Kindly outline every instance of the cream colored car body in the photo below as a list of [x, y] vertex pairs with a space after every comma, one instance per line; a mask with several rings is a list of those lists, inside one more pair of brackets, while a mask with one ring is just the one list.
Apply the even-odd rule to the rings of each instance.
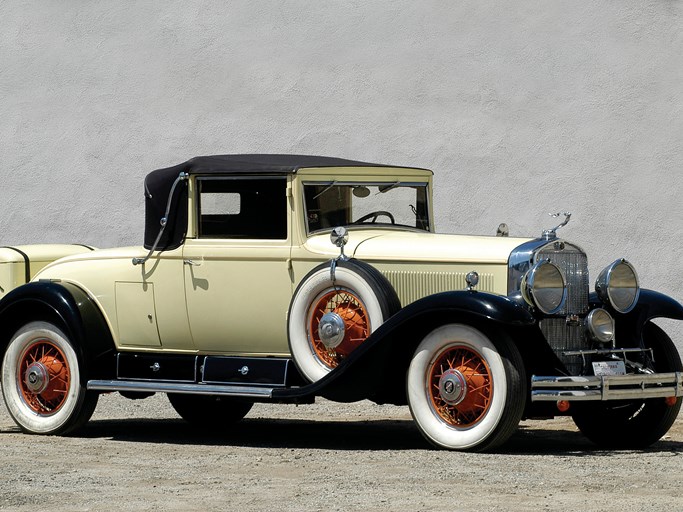
[[42, 245], [31, 245], [7, 247], [0, 247], [0, 299], [13, 289], [33, 279], [37, 273], [50, 263], [64, 257], [93, 251], [92, 247], [81, 245], [47, 244]]
[[[433, 231], [431, 195], [432, 172], [418, 168], [307, 168], [288, 175], [288, 212], [270, 212], [274, 215], [287, 215], [288, 238], [284, 240], [236, 240], [198, 238], [194, 201], [196, 177], [189, 178], [188, 224], [186, 242], [177, 249], [155, 253], [145, 265], [134, 266], [131, 259], [143, 257], [147, 251], [141, 247], [104, 250], [67, 257], [48, 265], [35, 278], [70, 282], [87, 291], [103, 312], [118, 350], [258, 356], [289, 356], [287, 336], [287, 314], [292, 295], [299, 281], [315, 266], [338, 256], [340, 250], [330, 243], [329, 233], [307, 234], [304, 216], [303, 183], [338, 181], [366, 183], [399, 180], [428, 184], [430, 226]], [[476, 270], [481, 277], [478, 289], [506, 295], [509, 252], [529, 239], [476, 236], [447, 235], [390, 228], [360, 226], [350, 229], [346, 254], [369, 263], [385, 275], [396, 290], [403, 306], [432, 293], [466, 288], [465, 274]]]

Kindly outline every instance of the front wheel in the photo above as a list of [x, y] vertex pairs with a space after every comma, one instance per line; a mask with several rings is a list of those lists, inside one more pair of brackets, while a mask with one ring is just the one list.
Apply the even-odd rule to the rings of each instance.
[[[662, 398], [653, 398], [644, 400], [578, 404], [572, 418], [580, 431], [588, 438], [601, 447], [631, 449], [647, 447], [659, 440], [671, 427], [679, 413], [683, 397], [666, 399]], [[672, 340], [655, 324], [649, 323], [644, 327], [643, 337], [644, 345], [653, 350], [654, 360], [650, 362], [651, 370], [661, 373], [683, 371], [683, 364]]]
[[435, 329], [424, 338], [417, 349], [408, 370], [407, 387], [408, 400], [412, 416], [425, 438], [438, 447], [456, 450], [480, 451], [493, 449], [505, 442], [516, 429], [523, 413], [526, 397], [523, 365], [520, 354], [512, 342], [500, 332], [494, 341], [481, 331], [471, 326], [462, 324], [449, 324]]
[[42, 322], [33, 322], [26, 325], [15, 334], [9, 343], [2, 362], [2, 391], [9, 413], [22, 430], [27, 433], [52, 435], [68, 433], [86, 423], [94, 411], [99, 394], [87, 390], [83, 384], [79, 359], [72, 344], [62, 330], [50, 323]]

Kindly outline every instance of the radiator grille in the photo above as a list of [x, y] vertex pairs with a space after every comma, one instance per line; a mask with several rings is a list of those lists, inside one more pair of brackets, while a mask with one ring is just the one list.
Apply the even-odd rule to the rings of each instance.
[[552, 244], [549, 248], [545, 248], [538, 253], [538, 260], [543, 259], [548, 259], [560, 268], [564, 272], [567, 282], [567, 300], [563, 309], [557, 315], [568, 315], [573, 314], [582, 315], [587, 313], [589, 309], [589, 282], [587, 258], [585, 254], [574, 247], [568, 246], [563, 250], [556, 250]]
[[[403, 307], [426, 296], [441, 292], [455, 290], [463, 290], [467, 286], [465, 278], [467, 273], [439, 272], [399, 271], [383, 271], [382, 273], [389, 281], [396, 291]], [[493, 274], [479, 273], [479, 283], [476, 290], [493, 292], [494, 288], [494, 281]]]
[[583, 325], [568, 325], [565, 318], [546, 318], [540, 322], [540, 328], [547, 341], [558, 357], [563, 362], [570, 374], [574, 375], [578, 375], [582, 373], [583, 365], [583, 359], [579, 356], [565, 356], [561, 353], [568, 351], [584, 350], [588, 348], [589, 343], [586, 339]]
[[567, 299], [564, 307], [557, 315], [562, 317], [546, 318], [540, 321], [540, 328], [550, 346], [566, 367], [570, 374], [578, 375], [583, 373], [583, 359], [579, 356], [564, 356], [563, 352], [568, 351], [585, 350], [589, 348], [591, 343], [586, 337], [583, 322], [577, 324], [567, 324], [567, 317], [571, 315], [578, 315], [582, 318], [589, 310], [589, 282], [587, 257], [579, 248], [572, 245], [561, 242], [545, 246], [537, 255], [537, 260], [548, 259], [562, 270], [567, 282]]

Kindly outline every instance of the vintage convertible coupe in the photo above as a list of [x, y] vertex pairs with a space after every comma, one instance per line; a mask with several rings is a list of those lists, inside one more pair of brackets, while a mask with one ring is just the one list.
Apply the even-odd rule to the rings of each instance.
[[21, 430], [35, 434], [63, 434], [82, 426], [91, 416], [100, 393], [117, 391], [132, 399], [167, 392], [171, 404], [185, 420], [218, 428], [245, 417], [254, 402], [311, 403], [319, 396], [342, 402], [364, 400], [408, 406], [419, 429], [435, 446], [458, 450], [491, 450], [507, 440], [522, 419], [571, 415], [581, 431], [593, 441], [606, 447], [644, 447], [663, 437], [677, 417], [683, 396], [683, 366], [674, 344], [651, 320], [657, 317], [683, 319], [683, 306], [665, 295], [641, 288], [633, 265], [621, 258], [606, 266], [590, 293], [586, 253], [555, 233], [570, 217], [537, 238], [510, 238], [502, 224], [497, 237], [435, 234], [432, 213], [432, 171], [320, 157], [288, 155], [226, 155], [195, 158], [177, 166], [151, 172], [145, 182], [146, 218], [144, 247], [98, 250], [83, 246], [30, 246], [0, 249], [0, 348], [4, 402]]

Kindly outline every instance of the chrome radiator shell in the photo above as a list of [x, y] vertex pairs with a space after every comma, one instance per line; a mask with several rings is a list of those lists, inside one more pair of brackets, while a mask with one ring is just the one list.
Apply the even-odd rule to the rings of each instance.
[[[565, 277], [567, 285], [567, 299], [564, 306], [556, 315], [539, 318], [539, 328], [550, 346], [565, 366], [570, 374], [577, 375], [582, 374], [584, 363], [580, 356], [565, 356], [563, 352], [585, 350], [591, 348], [591, 342], [587, 339], [582, 319], [590, 311], [589, 296], [589, 281], [587, 255], [580, 247], [559, 239], [552, 240], [538, 239], [526, 243], [518, 248], [512, 253], [509, 261], [508, 284], [508, 292], [511, 296], [519, 291], [523, 275], [538, 261], [549, 260], [561, 269]], [[567, 321], [569, 317], [574, 318], [572, 322]]]

